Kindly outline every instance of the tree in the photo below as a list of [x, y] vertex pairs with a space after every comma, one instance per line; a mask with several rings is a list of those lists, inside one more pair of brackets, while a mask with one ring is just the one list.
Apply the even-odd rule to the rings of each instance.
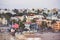
[[48, 13], [47, 15], [44, 11], [43, 14], [43, 16], [46, 17], [48, 16]]
[[19, 13], [18, 10], [19, 9], [14, 9], [13, 12], [18, 13]]
[[33, 11], [36, 9], [32, 8]]
[[41, 13], [40, 12], [39, 8], [37, 11], [37, 14]]
[[9, 9], [4, 9], [6, 11]]
[[12, 15], [11, 13], [5, 13], [4, 15], [7, 20], [11, 20], [10, 19]]

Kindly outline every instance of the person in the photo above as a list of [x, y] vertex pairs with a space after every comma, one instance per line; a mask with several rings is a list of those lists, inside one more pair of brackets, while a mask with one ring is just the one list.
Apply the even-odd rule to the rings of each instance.
[[17, 22], [13, 22], [15, 23], [12, 25], [11, 31], [11, 35], [14, 36], [15, 36], [15, 33], [18, 32], [19, 24]]
[[48, 25], [48, 29], [46, 30], [51, 31], [52, 31], [52, 29], [51, 25], [52, 27], [51, 22], [48, 22], [47, 27]]
[[24, 30], [25, 26], [22, 21], [21, 23], [20, 21], [19, 26], [19, 28], [21, 33], [21, 35]]
[[30, 24], [27, 23], [23, 24], [25, 25], [24, 31], [30, 31]]
[[19, 27], [19, 24], [18, 23], [14, 23], [12, 26], [12, 29], [13, 27], [16, 31]]
[[46, 30], [47, 28], [47, 23], [44, 21], [42, 21], [42, 23], [41, 27], [42, 31]]
[[38, 31], [39, 28], [38, 27], [37, 23], [32, 23], [30, 26], [30, 30], [34, 31]]
[[15, 36], [15, 33], [16, 31], [13, 27], [11, 30], [11, 35], [14, 36]]

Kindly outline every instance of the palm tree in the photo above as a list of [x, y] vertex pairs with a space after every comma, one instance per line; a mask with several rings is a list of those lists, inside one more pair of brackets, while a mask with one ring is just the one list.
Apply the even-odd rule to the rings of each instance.
[[39, 8], [38, 10], [37, 8], [37, 14], [41, 13], [40, 12]]
[[43, 15], [45, 18], [49, 15], [47, 13], [43, 12]]

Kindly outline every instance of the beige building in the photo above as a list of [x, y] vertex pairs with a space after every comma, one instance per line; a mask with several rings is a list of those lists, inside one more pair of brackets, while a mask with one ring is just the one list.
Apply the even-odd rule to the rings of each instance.
[[4, 17], [2, 20], [2, 23], [3, 25], [7, 25], [7, 21]]
[[35, 15], [33, 16], [28, 16], [26, 21], [29, 22], [33, 19], [36, 18], [42, 19], [44, 17], [41, 15]]
[[7, 25], [7, 20], [4, 18], [0, 18], [0, 23], [4, 25]]

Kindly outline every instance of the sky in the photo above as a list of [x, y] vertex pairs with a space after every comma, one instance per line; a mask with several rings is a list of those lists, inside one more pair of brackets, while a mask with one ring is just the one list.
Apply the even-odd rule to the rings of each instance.
[[7, 8], [11, 9], [18, 8], [16, 9], [28, 8], [50, 8], [48, 9], [55, 8], [60, 8], [60, 7], [59, 3], [60, 5], [60, 0], [0, 0], [0, 8]]

